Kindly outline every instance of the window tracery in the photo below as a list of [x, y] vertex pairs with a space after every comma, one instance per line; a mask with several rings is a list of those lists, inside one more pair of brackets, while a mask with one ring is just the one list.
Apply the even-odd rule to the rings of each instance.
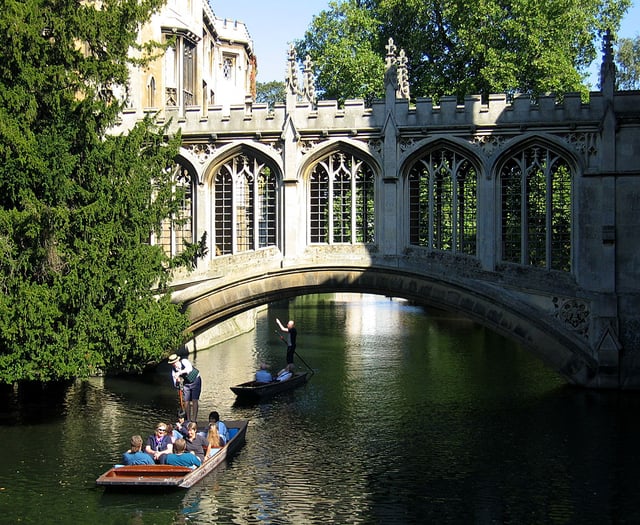
[[409, 232], [410, 244], [470, 255], [476, 255], [477, 231], [477, 170], [469, 159], [459, 153], [444, 147], [432, 150], [416, 160], [409, 172], [408, 180], [409, 192]]
[[502, 244], [501, 257], [503, 261], [563, 271], [571, 271], [571, 245], [572, 171], [568, 162], [561, 156], [545, 146], [533, 145], [515, 154], [505, 162], [499, 174], [501, 197], [501, 224]]
[[231, 158], [218, 168], [214, 176], [212, 189], [213, 193], [213, 239], [216, 255], [223, 255], [259, 249], [276, 244], [276, 180], [275, 171], [268, 165], [251, 154], [240, 154]]
[[368, 164], [354, 155], [343, 152], [335, 152], [320, 160], [314, 167], [310, 175], [309, 200], [309, 234], [311, 243], [370, 243], [375, 242], [374, 172]]

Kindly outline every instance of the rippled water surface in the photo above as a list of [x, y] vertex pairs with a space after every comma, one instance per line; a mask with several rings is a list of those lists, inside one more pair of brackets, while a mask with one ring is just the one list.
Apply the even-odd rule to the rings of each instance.
[[[508, 341], [472, 323], [380, 297], [307, 296], [262, 312], [255, 331], [192, 356], [204, 379], [200, 419], [216, 408], [225, 419], [250, 419], [246, 443], [239, 453], [191, 490], [166, 493], [111, 493], [95, 486], [96, 477], [120, 459], [132, 433], [149, 434], [156, 421], [172, 418], [179, 401], [166, 372], [135, 379], [93, 379], [45, 397], [63, 400], [52, 407], [36, 396], [5, 394], [0, 412], [0, 440], [5, 457], [0, 466], [0, 523], [198, 524], [291, 523], [483, 523], [640, 523], [640, 514], [635, 503], [640, 483], [638, 394], [596, 392], [570, 388], [536, 359]], [[275, 369], [284, 365], [285, 347], [274, 332], [276, 318], [294, 318], [299, 329], [298, 366], [310, 365], [315, 373], [305, 387], [257, 405], [238, 405], [228, 386], [248, 380], [259, 362], [265, 360]]]

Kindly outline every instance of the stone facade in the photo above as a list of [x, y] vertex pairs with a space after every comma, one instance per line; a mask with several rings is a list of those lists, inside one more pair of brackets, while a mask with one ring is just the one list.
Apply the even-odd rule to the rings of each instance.
[[[450, 97], [410, 101], [403, 55], [389, 42], [385, 98], [367, 107], [362, 100], [347, 100], [342, 108], [334, 101], [316, 101], [309, 61], [299, 81], [293, 50], [289, 59], [286, 100], [272, 108], [243, 99], [225, 106], [197, 103], [170, 122], [170, 132], [182, 131], [183, 145], [177, 162], [188, 175], [191, 193], [185, 208], [192, 219], [186, 237], [194, 240], [207, 233], [208, 254], [194, 273], [176, 278], [175, 299], [189, 306], [195, 330], [269, 301], [316, 291], [362, 291], [401, 296], [461, 312], [523, 343], [574, 384], [608, 388], [640, 388], [640, 251], [634, 237], [640, 226], [640, 92], [615, 92], [611, 46], [608, 41], [602, 67], [602, 91], [591, 92], [588, 104], [575, 95], [507, 99], [504, 95], [468, 96], [462, 104]], [[145, 108], [132, 108], [117, 131], [125, 131], [140, 117]], [[164, 123], [174, 109], [159, 107], [158, 120]]]
[[168, 48], [165, 54], [144, 68], [132, 69], [128, 97], [128, 108], [125, 115], [126, 120], [141, 119], [146, 114], [160, 113], [165, 118], [174, 118], [179, 122], [188, 116], [205, 117], [210, 109], [228, 113], [231, 105], [240, 104], [255, 95], [255, 83], [256, 63], [251, 37], [244, 23], [216, 17], [207, 0], [168, 0], [164, 7], [140, 30], [138, 42], [142, 44], [153, 41], [165, 44], [172, 39], [175, 43]]

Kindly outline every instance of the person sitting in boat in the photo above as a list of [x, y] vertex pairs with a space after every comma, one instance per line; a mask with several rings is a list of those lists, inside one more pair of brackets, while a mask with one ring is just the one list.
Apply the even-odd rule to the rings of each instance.
[[[174, 434], [175, 438], [183, 437], [187, 436], [187, 428], [188, 424], [186, 412], [182, 409], [177, 409], [177, 420], [174, 426]], [[175, 432], [177, 432], [181, 435], [176, 436]]]
[[215, 455], [224, 445], [224, 443], [220, 435], [218, 430], [218, 426], [214, 423], [210, 423], [208, 428], [207, 439], [208, 445], [205, 454], [205, 460]]
[[197, 423], [193, 422], [189, 422], [187, 426], [187, 436], [184, 438], [186, 443], [186, 450], [189, 452], [193, 452], [202, 462], [205, 457], [204, 453], [208, 446], [208, 443], [205, 437], [198, 433]]
[[175, 443], [176, 440], [183, 436], [181, 433], [177, 431], [171, 423], [166, 423], [167, 429], [167, 434], [171, 439], [171, 443]]
[[280, 382], [285, 381], [289, 379], [293, 376], [293, 366], [292, 364], [288, 364], [285, 368], [280, 371], [276, 377], [276, 381]]
[[219, 434], [223, 441], [223, 444], [226, 444], [229, 440], [229, 432], [224, 422], [220, 421], [220, 417], [218, 411], [212, 411], [209, 415], [209, 424], [214, 423], [217, 425]]
[[197, 455], [190, 452], [186, 452], [186, 440], [183, 438], [178, 438], [174, 444], [174, 452], [166, 456], [166, 465], [172, 465], [190, 467], [194, 468], [201, 465], [201, 460]]
[[123, 454], [123, 465], [153, 465], [154, 461], [151, 456], [142, 450], [143, 441], [140, 435], [133, 435], [131, 438], [131, 448]]
[[260, 368], [256, 371], [255, 376], [255, 381], [257, 382], [268, 383], [274, 380], [271, 374], [268, 370], [266, 363], [261, 363]]
[[167, 433], [167, 425], [163, 422], [156, 424], [155, 433], [149, 436], [146, 443], [145, 452], [153, 458], [155, 462], [163, 464], [166, 459], [166, 455], [173, 452], [173, 444], [170, 437]]

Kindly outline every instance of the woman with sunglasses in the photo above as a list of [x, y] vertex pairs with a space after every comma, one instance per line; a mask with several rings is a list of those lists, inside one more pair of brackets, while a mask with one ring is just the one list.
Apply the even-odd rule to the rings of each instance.
[[173, 446], [171, 438], [167, 432], [167, 425], [163, 422], [156, 424], [155, 433], [150, 435], [147, 440], [145, 450], [152, 457], [156, 463], [164, 464], [166, 461], [166, 455], [173, 452]]

